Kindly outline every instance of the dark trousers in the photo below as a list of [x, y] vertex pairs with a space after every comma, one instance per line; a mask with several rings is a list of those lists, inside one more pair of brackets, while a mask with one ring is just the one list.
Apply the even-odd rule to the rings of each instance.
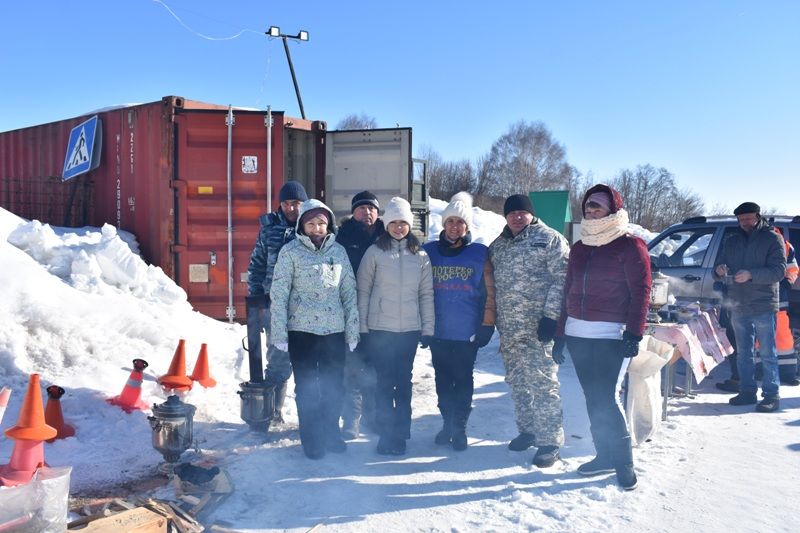
[[297, 331], [289, 331], [289, 351], [292, 368], [295, 376], [295, 389], [301, 442], [304, 448], [318, 450], [324, 447], [327, 440], [340, 437], [338, 423], [343, 393], [343, 372], [346, 348], [344, 334], [338, 333], [323, 336]]
[[591, 432], [598, 457], [609, 458], [616, 464], [632, 464], [629, 433], [617, 391], [627, 369], [629, 360], [622, 356], [622, 340], [604, 339], [591, 339], [567, 336], [566, 344], [574, 364], [579, 381], [584, 392]]
[[413, 364], [420, 335], [419, 331], [406, 332], [400, 333], [371, 330], [369, 337], [369, 347], [377, 374], [377, 384], [375, 394], [376, 423], [381, 437], [405, 439], [410, 438], [412, 382]]
[[736, 340], [730, 318], [730, 310], [723, 306], [720, 312], [720, 317], [719, 322], [721, 327], [725, 328], [726, 336], [734, 350], [732, 354], [727, 357], [727, 359], [731, 367], [731, 379], [739, 382], [739, 373], [737, 363]]
[[432, 355], [432, 362], [435, 372], [435, 382], [439, 409], [446, 425], [447, 423], [454, 429], [464, 430], [471, 410], [474, 387], [473, 373], [478, 347], [475, 343], [465, 341], [445, 340], [435, 339], [430, 347]]
[[345, 423], [361, 420], [363, 416], [369, 426], [374, 426], [374, 398], [376, 383], [375, 370], [366, 347], [359, 345], [356, 351], [347, 353], [344, 370], [344, 384], [345, 390], [341, 416]]

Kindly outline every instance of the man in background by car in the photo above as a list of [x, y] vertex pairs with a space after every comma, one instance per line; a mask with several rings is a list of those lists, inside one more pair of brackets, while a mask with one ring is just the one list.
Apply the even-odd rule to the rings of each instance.
[[779, 381], [776, 347], [776, 313], [778, 309], [778, 283], [784, 278], [786, 262], [782, 238], [774, 232], [760, 214], [760, 207], [754, 202], [745, 202], [734, 210], [740, 230], [728, 238], [715, 262], [714, 276], [728, 283], [728, 302], [731, 312], [731, 321], [736, 339], [738, 356], [737, 362], [740, 378], [740, 392], [728, 401], [732, 405], [756, 405], [758, 387], [755, 377], [755, 342], [758, 338], [763, 366], [762, 400], [755, 409], [760, 412], [774, 412], [780, 408]]

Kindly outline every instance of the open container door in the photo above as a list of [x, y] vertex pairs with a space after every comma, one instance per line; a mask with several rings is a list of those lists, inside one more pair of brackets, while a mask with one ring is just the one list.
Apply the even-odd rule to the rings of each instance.
[[[411, 154], [412, 128], [328, 131], [326, 139], [325, 175], [326, 202], [338, 218], [350, 214], [351, 199], [358, 192], [368, 190], [377, 196], [382, 207], [381, 212], [393, 196], [399, 196], [409, 200], [415, 213], [415, 231], [425, 233], [427, 216], [419, 217], [420, 211], [427, 212], [427, 186], [425, 182], [415, 185], [414, 163]], [[423, 170], [416, 179], [427, 179]], [[416, 227], [418, 219], [423, 224], [422, 228]]]

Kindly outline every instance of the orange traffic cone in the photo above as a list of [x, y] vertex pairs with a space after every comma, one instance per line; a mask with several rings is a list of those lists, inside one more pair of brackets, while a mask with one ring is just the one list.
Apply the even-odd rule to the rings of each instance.
[[11, 389], [4, 386], [0, 391], [0, 422], [2, 422], [3, 417], [9, 401]]
[[44, 466], [43, 441], [55, 437], [57, 433], [56, 429], [46, 424], [43, 407], [38, 374], [31, 374], [28, 387], [21, 407], [17, 425], [5, 431], [6, 436], [16, 441], [9, 464], [0, 466], [0, 484], [8, 486], [23, 484], [29, 482], [38, 467]]
[[166, 389], [171, 390], [173, 389], [177, 392], [184, 392], [190, 390], [193, 384], [192, 380], [186, 375], [185, 354], [185, 339], [180, 339], [169, 368], [168, 373], [160, 377], [157, 381]]
[[192, 381], [196, 381], [206, 388], [214, 387], [217, 383], [215, 379], [210, 375], [207, 348], [207, 344], [202, 342], [200, 351], [191, 376]]
[[57, 436], [52, 439], [48, 439], [48, 442], [52, 442], [57, 439], [67, 438], [75, 435], [75, 429], [64, 422], [60, 401], [65, 391], [62, 387], [56, 385], [52, 385], [46, 388], [48, 399], [45, 411], [45, 420], [47, 424], [53, 427], [57, 430]]
[[135, 410], [144, 410], [149, 408], [148, 404], [141, 400], [141, 389], [143, 378], [143, 371], [147, 368], [148, 364], [144, 359], [137, 358], [133, 360], [133, 369], [120, 395], [107, 400], [111, 404], [119, 406], [124, 410], [129, 413]]

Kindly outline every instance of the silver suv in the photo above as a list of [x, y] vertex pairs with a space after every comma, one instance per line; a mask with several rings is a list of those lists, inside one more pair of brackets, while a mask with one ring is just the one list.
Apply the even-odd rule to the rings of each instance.
[[[720, 292], [714, 290], [714, 280], [712, 276], [712, 268], [723, 243], [738, 227], [737, 219], [733, 216], [715, 217], [700, 217], [687, 218], [684, 222], [672, 225], [649, 242], [648, 248], [652, 266], [670, 278], [670, 292], [679, 300], [707, 302], [721, 298]], [[784, 237], [789, 239], [795, 248], [800, 254], [800, 216], [775, 216], [766, 218], [783, 231]], [[794, 284], [790, 297], [790, 312], [795, 320], [800, 320], [800, 281]]]

